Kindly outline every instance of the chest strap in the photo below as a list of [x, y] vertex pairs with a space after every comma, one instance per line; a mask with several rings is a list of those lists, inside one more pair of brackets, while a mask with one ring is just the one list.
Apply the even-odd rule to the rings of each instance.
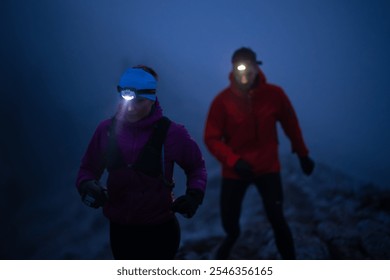
[[[168, 117], [163, 117], [155, 123], [152, 134], [143, 148], [135, 162], [132, 166], [133, 169], [152, 177], [157, 177], [164, 174], [162, 153], [163, 147], [168, 130], [170, 126], [171, 122]], [[109, 139], [106, 154], [106, 169], [109, 171], [121, 168], [127, 165], [123, 159], [117, 143], [115, 131], [116, 120], [114, 116], [109, 129]]]

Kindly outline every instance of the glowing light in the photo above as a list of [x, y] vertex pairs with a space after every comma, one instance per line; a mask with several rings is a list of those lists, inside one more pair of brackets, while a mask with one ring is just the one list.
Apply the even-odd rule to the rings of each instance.
[[122, 91], [121, 92], [121, 97], [127, 101], [133, 100], [136, 96], [135, 92], [134, 92], [130, 90], [124, 90]]
[[129, 101], [135, 98], [133, 97], [135, 96], [131, 96], [125, 95], [123, 96], [122, 94], [122, 96], [125, 100]]
[[241, 71], [245, 71], [246, 70], [246, 66], [243, 64], [241, 64], [237, 66], [237, 70]]

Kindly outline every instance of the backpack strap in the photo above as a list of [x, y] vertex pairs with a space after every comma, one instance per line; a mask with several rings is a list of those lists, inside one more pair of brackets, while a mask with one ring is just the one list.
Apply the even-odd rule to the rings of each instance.
[[157, 177], [163, 174], [163, 163], [162, 152], [163, 144], [165, 140], [167, 133], [171, 123], [170, 119], [164, 116], [156, 122], [155, 126], [152, 134], [148, 141], [141, 151], [136, 161], [133, 166], [134, 170], [139, 171], [149, 176]]
[[[163, 145], [169, 128], [171, 123], [170, 119], [164, 116], [156, 122], [151, 136], [148, 141], [142, 149], [138, 157], [132, 167], [133, 169], [152, 177], [157, 177], [164, 174], [164, 160], [162, 156]], [[127, 166], [121, 155], [117, 144], [115, 131], [116, 121], [115, 117], [113, 117], [108, 132], [108, 145], [105, 156], [105, 164], [108, 171], [118, 169]]]

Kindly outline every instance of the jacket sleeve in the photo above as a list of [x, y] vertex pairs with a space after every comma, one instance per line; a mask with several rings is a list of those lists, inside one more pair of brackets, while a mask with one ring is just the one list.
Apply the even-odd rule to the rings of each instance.
[[169, 142], [173, 149], [173, 159], [184, 171], [186, 175], [186, 182], [187, 188], [198, 189], [205, 192], [207, 181], [207, 175], [204, 158], [199, 147], [195, 141], [189, 134], [187, 130], [184, 126], [172, 123], [172, 125], [177, 126], [173, 130], [168, 136], [171, 138]]
[[280, 106], [279, 111], [278, 118], [285, 133], [290, 140], [291, 144], [292, 152], [297, 154], [299, 156], [306, 156], [309, 152], [304, 142], [303, 137], [296, 113], [290, 101], [287, 96], [281, 88], [279, 94], [280, 100]]
[[224, 132], [225, 122], [227, 115], [221, 99], [218, 95], [211, 104], [210, 108], [206, 122], [204, 134], [204, 141], [211, 154], [217, 158], [224, 166], [233, 167], [234, 165], [240, 157], [234, 153], [232, 149], [225, 143], [224, 138]]
[[81, 164], [78, 173], [76, 181], [76, 187], [79, 187], [82, 182], [88, 180], [99, 180], [105, 168], [104, 157], [107, 135], [106, 130], [101, 123], [95, 131], [95, 132], [90, 141], [86, 151], [81, 161]]

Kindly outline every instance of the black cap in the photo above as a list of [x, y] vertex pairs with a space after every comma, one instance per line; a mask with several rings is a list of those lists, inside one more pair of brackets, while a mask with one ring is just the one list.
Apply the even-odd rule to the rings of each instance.
[[233, 54], [232, 58], [232, 62], [233, 64], [241, 60], [248, 60], [252, 61], [257, 64], [261, 65], [262, 63], [262, 62], [257, 60], [256, 55], [256, 53], [252, 50], [249, 48], [243, 47], [241, 48], [236, 50]]

